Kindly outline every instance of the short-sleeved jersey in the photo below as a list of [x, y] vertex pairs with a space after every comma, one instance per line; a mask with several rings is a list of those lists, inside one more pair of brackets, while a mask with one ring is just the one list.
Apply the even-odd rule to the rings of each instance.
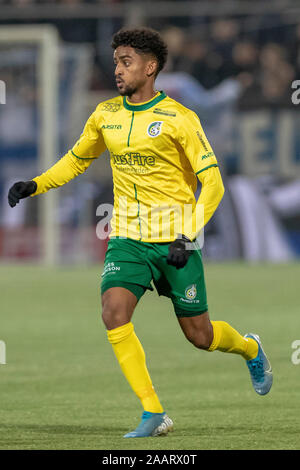
[[110, 237], [121, 236], [149, 242], [165, 242], [174, 240], [178, 233], [184, 233], [184, 228], [177, 225], [183, 221], [182, 212], [186, 206], [185, 218], [189, 212], [188, 205], [193, 211], [196, 205], [195, 194], [197, 186], [197, 174], [213, 166], [217, 166], [217, 161], [196, 114], [162, 92], [158, 92], [155, 97], [145, 103], [133, 104], [124, 97], [119, 96], [99, 104], [88, 120], [81, 136], [70, 152], [78, 159], [89, 161], [97, 158], [107, 148], [109, 152], [113, 176], [114, 192], [114, 207], [111, 225], [112, 229]]

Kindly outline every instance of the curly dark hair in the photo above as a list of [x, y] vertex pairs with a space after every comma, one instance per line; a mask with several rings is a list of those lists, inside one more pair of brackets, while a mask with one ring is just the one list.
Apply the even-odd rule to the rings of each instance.
[[164, 67], [167, 59], [168, 51], [166, 44], [159, 33], [151, 28], [144, 27], [142, 28], [127, 29], [123, 28], [113, 35], [111, 46], [115, 49], [120, 46], [129, 46], [135, 49], [136, 53], [151, 54], [157, 59], [158, 64], [158, 68], [156, 72], [156, 76]]

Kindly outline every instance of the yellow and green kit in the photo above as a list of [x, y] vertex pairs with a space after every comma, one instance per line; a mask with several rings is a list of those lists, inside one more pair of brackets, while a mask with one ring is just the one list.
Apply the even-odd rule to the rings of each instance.
[[171, 298], [175, 314], [179, 317], [186, 317], [200, 315], [208, 310], [204, 272], [201, 251], [197, 246], [197, 241], [194, 242], [195, 247], [186, 265], [180, 270], [166, 263], [170, 243], [154, 243], [122, 238], [109, 239], [105, 260], [104, 270], [102, 276], [101, 290], [102, 294], [111, 287], [123, 287], [132, 292], [139, 300], [147, 289], [153, 290], [151, 283], [153, 282], [158, 294]]
[[[100, 103], [89, 118], [79, 139], [72, 148], [53, 167], [34, 179], [37, 184], [36, 195], [64, 184], [83, 172], [108, 148], [113, 177], [114, 193], [114, 205], [108, 253], [106, 259], [106, 264], [119, 261], [111, 259], [111, 251], [118, 257], [120, 246], [117, 242], [118, 238], [140, 242], [139, 248], [147, 244], [159, 244], [161, 249], [176, 239], [180, 232], [193, 241], [215, 210], [223, 194], [223, 186], [216, 157], [207, 139], [196, 114], [160, 91], [150, 100], [143, 103], [133, 104], [125, 97], [119, 96]], [[199, 265], [200, 256], [196, 249], [184, 270], [186, 278], [181, 284], [191, 297], [197, 292], [202, 294], [201, 311], [206, 305], [203, 273]], [[206, 189], [196, 202], [197, 177]], [[195, 298], [187, 298], [182, 307], [194, 307], [200, 302], [192, 302]], [[193, 265], [192, 259], [197, 256], [197, 268], [189, 273], [187, 267]], [[124, 282], [129, 279], [124, 268]], [[105, 270], [103, 281], [105, 286], [107, 277]], [[184, 298], [183, 292], [178, 292], [179, 298]], [[114, 276], [107, 276], [116, 280], [118, 273]], [[197, 209], [204, 207], [204, 213]], [[148, 288], [148, 280], [143, 287]]]
[[[72, 149], [53, 166], [34, 180], [37, 184], [36, 195], [61, 186], [83, 172], [108, 148], [110, 156], [114, 187], [114, 209], [111, 224], [112, 228], [106, 254], [101, 286], [102, 293], [113, 287], [125, 288], [133, 293], [138, 300], [153, 282], [159, 295], [170, 297], [177, 317], [190, 317], [203, 314], [207, 311], [206, 292], [201, 251], [197, 244], [197, 235], [215, 211], [223, 195], [224, 189], [217, 161], [196, 114], [162, 93], [158, 92], [150, 101], [134, 104], [125, 97], [119, 96], [99, 104], [88, 120], [80, 137]], [[132, 389], [139, 398], [146, 414], [166, 415], [155, 391], [146, 364], [145, 353], [134, 331], [133, 325], [130, 321], [106, 332], [122, 370]], [[239, 354], [248, 361], [256, 357], [258, 353], [258, 343], [252, 338], [244, 338], [226, 322], [212, 321], [213, 339], [208, 351], [217, 350]], [[185, 266], [179, 269], [166, 263], [170, 244], [179, 234], [183, 234], [193, 241], [193, 249]], [[200, 196], [196, 202], [195, 195], [198, 177], [202, 185]], [[198, 218], [198, 208], [204, 207], [203, 217]], [[186, 318], [179, 322], [189, 322]]]

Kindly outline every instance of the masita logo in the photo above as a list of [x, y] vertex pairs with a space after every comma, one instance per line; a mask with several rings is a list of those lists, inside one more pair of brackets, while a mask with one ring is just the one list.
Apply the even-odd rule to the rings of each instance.
[[161, 133], [161, 129], [162, 127], [163, 121], [154, 121], [156, 122], [152, 122], [148, 127], [147, 132], [150, 137], [156, 137]]
[[108, 124], [106, 125], [102, 125], [102, 127], [100, 128], [105, 129], [121, 129], [122, 127], [123, 126], [119, 124], [111, 125], [113, 124]]

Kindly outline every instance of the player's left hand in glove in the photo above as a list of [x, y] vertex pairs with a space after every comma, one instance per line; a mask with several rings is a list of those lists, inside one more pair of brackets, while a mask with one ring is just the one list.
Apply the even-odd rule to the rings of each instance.
[[169, 248], [169, 252], [167, 258], [167, 263], [174, 266], [178, 269], [182, 268], [186, 265], [187, 261], [193, 250], [189, 249], [189, 244], [192, 243], [190, 239], [184, 235], [179, 235], [177, 239], [170, 244]]
[[27, 197], [36, 192], [37, 187], [37, 183], [34, 181], [29, 181], [25, 182], [19, 181], [21, 182], [17, 182], [9, 189], [8, 196], [8, 201], [10, 206], [13, 207], [18, 203], [19, 203], [19, 200]]

